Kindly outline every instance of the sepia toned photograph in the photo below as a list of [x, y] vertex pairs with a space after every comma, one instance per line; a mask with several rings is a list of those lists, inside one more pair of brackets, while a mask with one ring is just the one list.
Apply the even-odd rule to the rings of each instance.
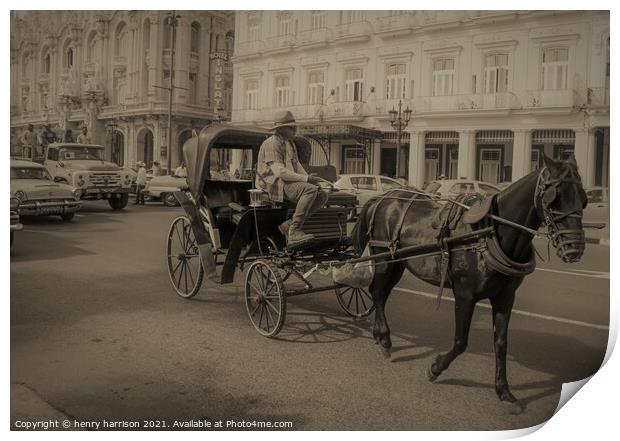
[[192, 431], [503, 431], [538, 427], [552, 418], [560, 405], [563, 385], [593, 377], [604, 362], [610, 331], [610, 10], [312, 10], [10, 10], [10, 431]]

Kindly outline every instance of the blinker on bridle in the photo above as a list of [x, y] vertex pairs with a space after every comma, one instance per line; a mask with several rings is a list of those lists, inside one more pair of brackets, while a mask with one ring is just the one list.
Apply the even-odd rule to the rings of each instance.
[[[582, 218], [583, 210], [581, 206], [568, 211], [560, 211], [552, 208], [551, 205], [557, 198], [558, 194], [558, 187], [562, 184], [570, 184], [581, 185], [581, 181], [572, 177], [567, 176], [571, 168], [567, 169], [558, 178], [552, 178], [549, 170], [545, 167], [540, 171], [534, 197], [534, 205], [539, 214], [548, 228], [548, 235], [557, 251], [558, 256], [567, 261], [574, 261], [578, 256], [585, 245], [585, 235], [582, 229], [561, 229], [558, 223], [567, 218]], [[573, 235], [569, 239], [567, 235]]]

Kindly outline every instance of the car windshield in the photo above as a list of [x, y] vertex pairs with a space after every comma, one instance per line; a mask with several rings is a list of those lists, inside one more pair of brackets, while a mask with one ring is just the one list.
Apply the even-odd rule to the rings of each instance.
[[60, 160], [102, 160], [103, 149], [90, 147], [65, 147], [60, 150]]
[[30, 179], [51, 180], [51, 176], [49, 174], [46, 169], [42, 168], [26, 167], [11, 167], [11, 171], [10, 175], [11, 179]]

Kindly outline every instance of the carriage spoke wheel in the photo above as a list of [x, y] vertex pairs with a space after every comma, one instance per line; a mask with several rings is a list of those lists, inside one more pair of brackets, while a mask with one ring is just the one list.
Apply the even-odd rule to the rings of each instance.
[[200, 258], [198, 246], [192, 230], [189, 219], [185, 216], [178, 216], [172, 223], [169, 230], [167, 240], [167, 263], [170, 280], [178, 295], [185, 298], [191, 298], [198, 292], [201, 286], [204, 274]]
[[344, 287], [335, 288], [336, 297], [339, 304], [344, 311], [350, 316], [358, 319], [363, 318], [371, 314], [375, 308], [374, 303], [370, 294], [366, 289], [343, 286]]
[[259, 333], [267, 337], [272, 337], [278, 334], [282, 327], [286, 313], [286, 299], [285, 292], [282, 280], [274, 265], [271, 265], [263, 260], [259, 260], [252, 263], [248, 268], [245, 281], [245, 299], [247, 311], [252, 324]]

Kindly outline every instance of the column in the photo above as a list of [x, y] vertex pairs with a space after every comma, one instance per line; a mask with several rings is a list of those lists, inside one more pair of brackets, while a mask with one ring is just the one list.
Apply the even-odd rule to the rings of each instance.
[[575, 156], [579, 169], [584, 187], [589, 187], [594, 185], [595, 179], [596, 155], [594, 131], [589, 129], [575, 129]]
[[459, 131], [459, 141], [458, 164], [457, 178], [475, 179], [476, 175], [476, 150], [475, 137], [476, 131], [471, 129]]
[[425, 132], [422, 130], [410, 130], [409, 161], [409, 176], [408, 180], [409, 184], [422, 189], [425, 179]]
[[381, 149], [381, 141], [379, 140], [377, 141], [373, 141], [372, 154], [372, 168], [371, 173], [375, 175], [380, 175]]
[[512, 168], [512, 182], [515, 182], [526, 175], [530, 173], [531, 169], [532, 134], [532, 130], [528, 129], [513, 129], [514, 136]]

